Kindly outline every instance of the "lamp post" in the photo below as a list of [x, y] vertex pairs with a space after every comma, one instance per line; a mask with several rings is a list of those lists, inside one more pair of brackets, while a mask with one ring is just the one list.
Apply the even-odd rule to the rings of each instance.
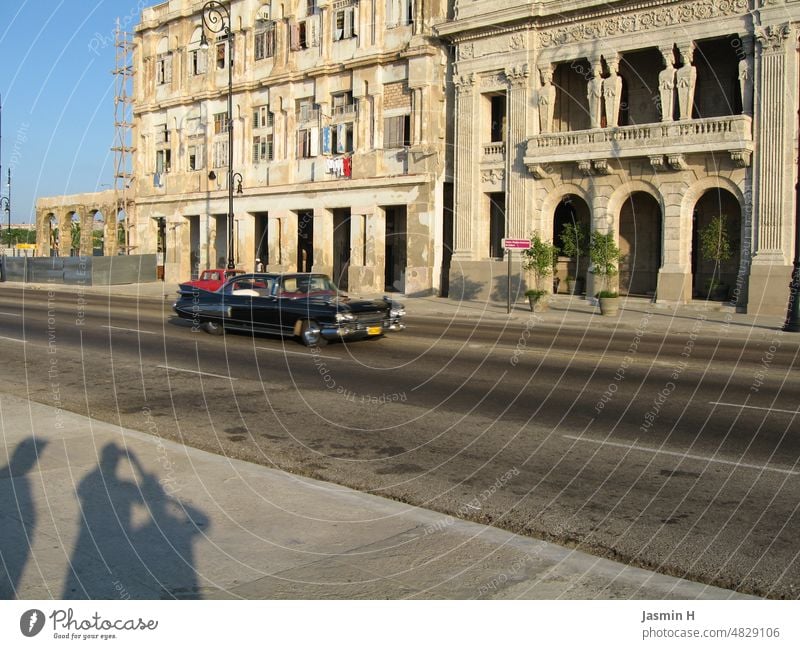
[[[228, 44], [228, 86], [227, 105], [228, 159], [228, 259], [227, 269], [235, 269], [233, 190], [234, 181], [238, 179], [237, 190], [238, 195], [242, 193], [242, 178], [241, 174], [233, 172], [233, 126], [232, 93], [233, 45], [230, 14], [227, 8], [216, 0], [210, 0], [203, 5], [202, 14], [204, 27], [214, 34], [223, 33]], [[208, 50], [209, 44], [204, 31], [201, 36], [200, 47]]]
[[9, 167], [8, 172], [8, 180], [7, 184], [8, 192], [8, 196], [0, 198], [0, 208], [6, 213], [7, 219], [7, 234], [8, 240], [7, 244], [10, 248], [12, 244], [11, 239], [11, 170]]

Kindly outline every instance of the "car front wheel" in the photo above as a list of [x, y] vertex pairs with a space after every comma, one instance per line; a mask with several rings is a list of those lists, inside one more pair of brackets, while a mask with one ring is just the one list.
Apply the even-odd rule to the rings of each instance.
[[224, 334], [224, 327], [218, 323], [210, 321], [207, 321], [204, 326], [206, 332], [210, 334], [219, 336]]
[[321, 331], [319, 326], [314, 320], [308, 320], [303, 323], [301, 331], [301, 338], [303, 343], [308, 347], [320, 347], [327, 344], [327, 340], [321, 335]]

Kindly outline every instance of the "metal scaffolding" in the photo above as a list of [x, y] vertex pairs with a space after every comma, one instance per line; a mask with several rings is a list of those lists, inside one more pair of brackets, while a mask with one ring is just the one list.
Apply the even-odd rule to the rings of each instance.
[[[129, 254], [136, 245], [135, 237], [131, 236], [133, 218], [134, 196], [133, 154], [135, 150], [133, 143], [133, 79], [134, 75], [133, 62], [134, 47], [130, 34], [121, 29], [119, 17], [117, 18], [115, 33], [115, 67], [113, 71], [115, 78], [115, 113], [114, 117], [115, 129], [114, 145], [111, 149], [114, 153], [114, 186], [116, 202], [116, 212], [114, 216], [115, 229], [114, 234], [116, 242], [124, 254]], [[124, 241], [120, 241], [119, 228], [119, 215], [122, 210], [125, 214], [124, 231]]]

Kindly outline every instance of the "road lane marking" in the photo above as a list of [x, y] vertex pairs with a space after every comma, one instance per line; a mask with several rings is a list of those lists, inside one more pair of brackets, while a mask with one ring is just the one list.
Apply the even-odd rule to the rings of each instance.
[[17, 317], [21, 317], [21, 314], [16, 313], [4, 312], [0, 312], [0, 315], [5, 316]]
[[342, 359], [338, 357], [312, 353], [304, 352], [291, 351], [282, 349], [277, 349], [264, 347], [260, 346], [256, 346], [256, 349], [264, 351], [286, 354], [290, 354], [302, 356], [313, 359], [314, 358], [322, 358], [334, 360], [349, 360], [347, 359]]
[[563, 438], [605, 446], [647, 452], [659, 455], [667, 455], [684, 459], [690, 459], [721, 464], [730, 465], [737, 467], [753, 469], [764, 471], [770, 471], [795, 476], [800, 475], [800, 471], [780, 469], [762, 465], [758, 465], [724, 460], [703, 456], [670, 451], [654, 448], [592, 439], [568, 435], [562, 435]]
[[2, 336], [0, 336], [0, 339], [3, 340], [11, 341], [20, 343], [25, 344], [28, 342], [25, 340], [13, 338]]
[[102, 327], [110, 330], [114, 330], [130, 332], [145, 334], [154, 335], [160, 335], [156, 332], [154, 332], [129, 328], [118, 327], [116, 326], [103, 325]]
[[778, 412], [792, 414], [800, 414], [800, 410], [788, 410], [776, 408], [772, 408], [753, 406], [741, 404], [737, 404], [724, 402], [720, 402], [710, 401], [709, 404], [715, 405], [732, 407], [741, 408], [753, 409], [772, 412]]
[[228, 376], [194, 370], [174, 367], [170, 366], [158, 365], [157, 368], [162, 369], [174, 371], [194, 374], [213, 377], [233, 381], [238, 380], [237, 378]]

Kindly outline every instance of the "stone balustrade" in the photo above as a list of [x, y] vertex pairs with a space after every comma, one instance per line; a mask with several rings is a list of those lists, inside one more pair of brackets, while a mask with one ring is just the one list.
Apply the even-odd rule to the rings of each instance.
[[729, 152], [734, 162], [741, 166], [748, 166], [753, 149], [752, 138], [752, 117], [744, 115], [737, 115], [663, 123], [657, 123], [537, 135], [528, 140], [524, 161], [529, 168], [553, 163], [577, 161], [596, 161], [611, 158], [644, 157], [650, 158], [653, 165], [659, 167], [661, 158], [674, 167], [670, 160], [685, 154], [719, 151]]

